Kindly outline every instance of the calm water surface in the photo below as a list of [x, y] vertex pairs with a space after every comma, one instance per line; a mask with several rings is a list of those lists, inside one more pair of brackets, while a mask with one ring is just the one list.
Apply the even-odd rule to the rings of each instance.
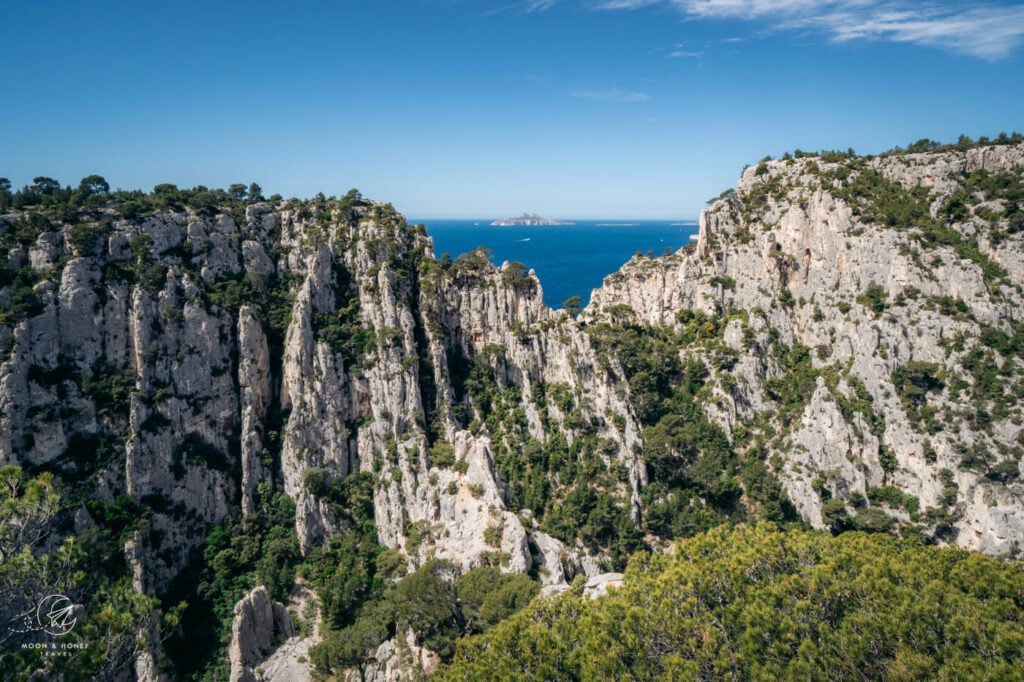
[[562, 302], [572, 296], [581, 296], [585, 305], [593, 289], [600, 286], [604, 277], [616, 271], [638, 251], [660, 254], [667, 249], [674, 251], [687, 244], [698, 229], [695, 220], [661, 221], [605, 220], [577, 220], [574, 225], [558, 226], [490, 226], [490, 220], [411, 219], [410, 223], [423, 223], [434, 241], [436, 256], [447, 253], [453, 258], [483, 245], [492, 251], [492, 261], [498, 266], [504, 261], [519, 261], [536, 271], [543, 289], [545, 304], [555, 308], [561, 307]]

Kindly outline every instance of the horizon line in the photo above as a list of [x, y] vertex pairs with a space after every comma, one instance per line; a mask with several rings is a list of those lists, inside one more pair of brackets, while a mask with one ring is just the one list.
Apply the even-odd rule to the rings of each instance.
[[[605, 220], [623, 221], [627, 220], [652, 221], [678, 221], [695, 222], [699, 220], [699, 216], [691, 217], [668, 216], [656, 217], [616, 216], [593, 216], [585, 217], [557, 216], [550, 219], [563, 220], [575, 220], [582, 221]], [[426, 216], [403, 213], [408, 221], [413, 222], [428, 220], [496, 220], [504, 218], [490, 216], [446, 216], [440, 215]]]

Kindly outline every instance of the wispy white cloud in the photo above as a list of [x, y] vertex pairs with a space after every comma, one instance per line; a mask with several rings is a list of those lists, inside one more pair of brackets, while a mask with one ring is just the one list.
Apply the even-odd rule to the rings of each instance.
[[704, 51], [689, 51], [681, 49], [677, 49], [670, 51], [667, 55], [668, 58], [695, 58], [700, 59], [705, 55]]
[[703, 46], [699, 45], [683, 43], [677, 43], [669, 48], [659, 48], [653, 49], [648, 53], [652, 56], [657, 56], [674, 59], [694, 59], [701, 60], [705, 56], [709, 43], [705, 42]]
[[668, 0], [673, 4], [692, 16], [715, 18], [740, 18], [749, 19], [775, 15], [782, 15], [815, 10], [842, 3], [831, 0]]
[[481, 16], [489, 16], [513, 14], [518, 15], [545, 12], [560, 4], [561, 0], [512, 0], [481, 12]]
[[636, 9], [660, 3], [664, 0], [601, 0], [592, 6], [599, 10], [631, 10]]
[[[597, 0], [590, 6], [602, 10], [634, 10], [657, 4], [672, 6], [689, 19], [712, 19], [755, 20], [766, 22], [770, 30], [810, 30], [820, 32], [835, 42], [866, 40], [901, 42], [952, 50], [984, 59], [995, 60], [1008, 56], [1024, 42], [1024, 5], [991, 3], [977, 4], [943, 0], [916, 3], [912, 0]], [[555, 0], [530, 0], [536, 2]]]
[[837, 42], [864, 39], [887, 40], [953, 49], [959, 52], [990, 60], [1004, 58], [1014, 51], [1024, 39], [1024, 6], [988, 6], [951, 9], [925, 7], [912, 10], [895, 8], [862, 14], [842, 12], [814, 20], [825, 25]]
[[622, 103], [633, 102], [642, 102], [651, 99], [646, 93], [635, 91], [629, 91], [616, 88], [609, 89], [574, 89], [569, 92], [570, 96], [575, 98], [606, 102], [618, 102]]
[[558, 0], [525, 0], [522, 11], [526, 13], [539, 12], [545, 11], [557, 4]]

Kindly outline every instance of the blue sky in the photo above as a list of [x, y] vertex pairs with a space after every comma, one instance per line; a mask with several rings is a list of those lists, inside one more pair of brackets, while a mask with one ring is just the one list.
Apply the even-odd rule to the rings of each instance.
[[147, 189], [160, 182], [224, 187], [233, 182], [259, 182], [267, 193], [300, 196], [343, 193], [353, 186], [413, 217], [495, 217], [533, 211], [559, 218], [695, 218], [706, 199], [735, 184], [743, 165], [790, 149], [851, 148], [867, 154], [928, 137], [945, 141], [1024, 129], [1024, 3], [890, 0], [419, 0], [161, 3], [6, 0], [0, 4], [0, 61], [0, 174], [19, 186], [45, 174], [72, 185], [89, 173], [103, 174], [114, 187]]

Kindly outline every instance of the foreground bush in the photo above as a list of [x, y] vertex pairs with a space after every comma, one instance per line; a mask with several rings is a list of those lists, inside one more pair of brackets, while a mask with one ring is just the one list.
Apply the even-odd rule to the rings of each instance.
[[751, 527], [721, 527], [677, 544], [675, 555], [636, 554], [630, 562], [623, 587], [594, 602], [582, 596], [580, 586], [555, 599], [541, 599], [485, 635], [460, 641], [454, 663], [441, 673], [441, 679], [546, 679], [550, 680], [641, 679], [1011, 679], [1019, 675], [1024, 661], [1024, 571], [1018, 564], [960, 550], [917, 545], [887, 536], [846, 533], [839, 536], [800, 531], [782, 532], [769, 523]]

